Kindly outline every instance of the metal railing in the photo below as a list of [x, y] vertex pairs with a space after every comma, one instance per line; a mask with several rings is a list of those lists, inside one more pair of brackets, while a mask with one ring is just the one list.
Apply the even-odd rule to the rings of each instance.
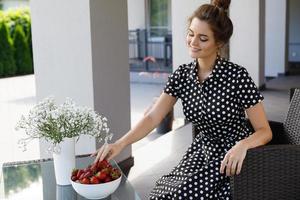
[[129, 54], [130, 70], [133, 71], [161, 72], [172, 72], [172, 35], [170, 34], [160, 37], [148, 37], [149, 35], [148, 31], [144, 29], [139, 29], [135, 30], [129, 30]]

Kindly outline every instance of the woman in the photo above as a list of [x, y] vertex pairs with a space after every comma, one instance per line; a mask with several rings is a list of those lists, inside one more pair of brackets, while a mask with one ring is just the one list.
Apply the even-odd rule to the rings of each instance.
[[[172, 109], [178, 98], [182, 100], [184, 114], [188, 120], [192, 122], [199, 132], [178, 165], [168, 174], [159, 179], [150, 195], [150, 199], [231, 199], [229, 177], [240, 173], [247, 150], [268, 143], [272, 138], [272, 133], [266, 118], [262, 102], [263, 98], [245, 68], [237, 65], [219, 57], [218, 52], [221, 47], [228, 42], [232, 34], [233, 28], [232, 23], [227, 14], [230, 0], [216, 0], [211, 4], [206, 4], [199, 7], [190, 18], [187, 36], [187, 44], [190, 56], [195, 59], [192, 63], [182, 65], [170, 76], [163, 93], [147, 115], [130, 131], [116, 142], [102, 147], [96, 152], [97, 156], [95, 160], [110, 159], [119, 154], [123, 148], [143, 138], [156, 127], [168, 112]], [[255, 132], [251, 133], [245, 122], [245, 110]]]

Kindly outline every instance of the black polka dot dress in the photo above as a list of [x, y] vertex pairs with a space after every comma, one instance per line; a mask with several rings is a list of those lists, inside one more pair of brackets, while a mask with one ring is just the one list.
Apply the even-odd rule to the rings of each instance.
[[220, 173], [221, 162], [229, 149], [234, 146], [236, 142], [249, 136], [251, 133], [245, 122], [245, 109], [249, 108], [262, 101], [264, 98], [260, 93], [246, 69], [221, 58], [217, 58], [211, 74], [205, 80], [200, 82], [197, 75], [198, 69], [197, 61], [185, 65], [181, 65], [175, 72], [171, 74], [167, 83], [164, 89], [165, 93], [177, 98], [181, 99], [183, 106], [183, 111], [187, 119], [194, 124], [200, 132], [194, 139], [179, 164], [168, 174], [161, 177], [157, 182], [148, 199], [155, 200], [169, 199], [198, 200], [214, 199], [219, 200], [223, 199], [226, 200], [232, 199], [230, 192], [230, 182], [228, 177]]

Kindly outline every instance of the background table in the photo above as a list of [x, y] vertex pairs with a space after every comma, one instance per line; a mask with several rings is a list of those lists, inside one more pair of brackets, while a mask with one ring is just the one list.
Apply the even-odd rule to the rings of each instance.
[[[40, 160], [25, 162], [3, 164], [0, 178], [0, 199], [11, 200], [84, 200], [85, 198], [77, 194], [73, 189], [71, 185], [61, 186], [56, 184], [53, 163], [53, 159], [49, 159], [45, 160]], [[140, 200], [140, 198], [124, 174], [123, 173], [121, 183], [117, 190], [111, 195], [104, 200]], [[76, 157], [76, 167], [83, 168], [93, 162], [93, 159], [88, 156]], [[114, 164], [120, 169], [116, 163]]]

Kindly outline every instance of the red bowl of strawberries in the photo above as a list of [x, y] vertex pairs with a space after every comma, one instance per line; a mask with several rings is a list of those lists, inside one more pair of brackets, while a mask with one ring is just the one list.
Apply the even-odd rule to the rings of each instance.
[[77, 193], [84, 197], [88, 199], [99, 199], [104, 198], [108, 196], [114, 192], [118, 187], [121, 181], [121, 171], [117, 168], [113, 167], [106, 159], [101, 161], [93, 164], [83, 169], [74, 169], [71, 176], [71, 182], [72, 186]]

